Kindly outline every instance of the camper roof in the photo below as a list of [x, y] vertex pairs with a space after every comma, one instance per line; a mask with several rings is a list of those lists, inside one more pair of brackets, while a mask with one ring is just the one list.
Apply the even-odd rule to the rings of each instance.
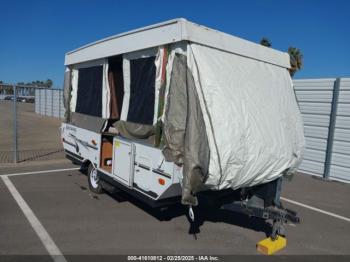
[[287, 68], [290, 68], [289, 54], [269, 48], [231, 35], [199, 25], [182, 18], [179, 18], [141, 28], [100, 40], [84, 46], [67, 53], [65, 57], [65, 65], [69, 65], [112, 56], [167, 44], [182, 41], [189, 41], [257, 60]]

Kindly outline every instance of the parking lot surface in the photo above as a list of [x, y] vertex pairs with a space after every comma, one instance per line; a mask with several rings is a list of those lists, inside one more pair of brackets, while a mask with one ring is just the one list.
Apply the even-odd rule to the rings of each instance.
[[[51, 159], [64, 158], [60, 141], [59, 128], [61, 121], [60, 119], [51, 117], [44, 117], [35, 113], [35, 104], [31, 103], [25, 103], [17, 102], [17, 117], [19, 161], [38, 160], [47, 160]], [[14, 144], [13, 139], [14, 135], [13, 112], [13, 101], [0, 100], [0, 164], [13, 162], [13, 156]]]
[[[120, 254], [240, 254], [257, 254], [255, 244], [266, 237], [268, 227], [263, 221], [226, 211], [218, 211], [213, 214], [208, 214], [197, 235], [197, 241], [189, 232], [189, 223], [185, 215], [186, 210], [179, 205], [161, 213], [122, 193], [96, 195], [89, 191], [86, 176], [80, 173], [77, 167], [68, 162], [15, 168], [0, 168], [1, 177], [0, 182], [0, 254], [35, 254], [49, 255], [48, 250], [23, 211], [23, 207], [17, 203], [5, 182], [4, 177], [8, 178], [41, 224], [43, 228], [63, 255]], [[334, 182], [325, 182], [307, 175], [297, 174], [291, 182], [284, 182], [283, 194], [285, 206], [298, 212], [302, 222], [297, 225], [292, 224], [286, 226], [288, 246], [278, 254], [298, 254], [339, 255], [350, 254], [350, 206], [348, 202], [350, 194], [350, 185]], [[312, 210], [317, 207], [319, 211]]]

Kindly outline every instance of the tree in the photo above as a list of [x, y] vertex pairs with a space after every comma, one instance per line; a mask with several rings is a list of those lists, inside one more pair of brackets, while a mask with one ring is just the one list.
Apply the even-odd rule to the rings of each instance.
[[2, 84], [4, 82], [0, 80], [0, 84]]
[[289, 47], [288, 49], [288, 53], [290, 57], [290, 60], [291, 68], [288, 70], [292, 78], [296, 72], [300, 70], [303, 66], [303, 55], [300, 49], [293, 47]]
[[53, 81], [51, 79], [47, 79], [45, 83], [45, 86], [49, 88], [51, 88], [53, 84]]
[[267, 47], [271, 47], [272, 45], [272, 44], [268, 38], [264, 37], [263, 37], [260, 42], [260, 44]]

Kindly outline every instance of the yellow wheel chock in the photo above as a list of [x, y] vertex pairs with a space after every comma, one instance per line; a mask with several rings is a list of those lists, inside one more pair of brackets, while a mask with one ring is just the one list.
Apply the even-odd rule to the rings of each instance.
[[267, 255], [271, 255], [286, 247], [287, 243], [287, 242], [286, 238], [281, 236], [277, 235], [275, 240], [274, 241], [271, 237], [264, 239], [257, 243], [257, 251], [263, 254]]

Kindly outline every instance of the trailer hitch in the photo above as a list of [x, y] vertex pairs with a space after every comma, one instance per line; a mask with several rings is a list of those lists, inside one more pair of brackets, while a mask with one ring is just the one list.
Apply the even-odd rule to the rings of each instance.
[[245, 214], [251, 216], [262, 218], [266, 220], [270, 219], [275, 220], [281, 220], [282, 222], [286, 222], [299, 223], [300, 219], [297, 215], [297, 213], [291, 210], [286, 208], [274, 206], [267, 207], [253, 206], [248, 205], [246, 200], [242, 201], [235, 201], [231, 203], [222, 205], [221, 208], [222, 209], [228, 210]]
[[286, 208], [282, 207], [282, 205], [278, 206], [271, 206], [269, 207], [249, 205], [247, 199], [242, 201], [235, 201], [231, 203], [222, 205], [220, 209], [229, 210], [235, 212], [241, 213], [247, 215], [251, 217], [256, 217], [261, 218], [265, 220], [272, 220], [272, 232], [270, 237], [273, 239], [276, 239], [277, 235], [285, 235], [284, 224], [289, 222], [296, 223], [300, 223], [300, 219], [295, 212]]

